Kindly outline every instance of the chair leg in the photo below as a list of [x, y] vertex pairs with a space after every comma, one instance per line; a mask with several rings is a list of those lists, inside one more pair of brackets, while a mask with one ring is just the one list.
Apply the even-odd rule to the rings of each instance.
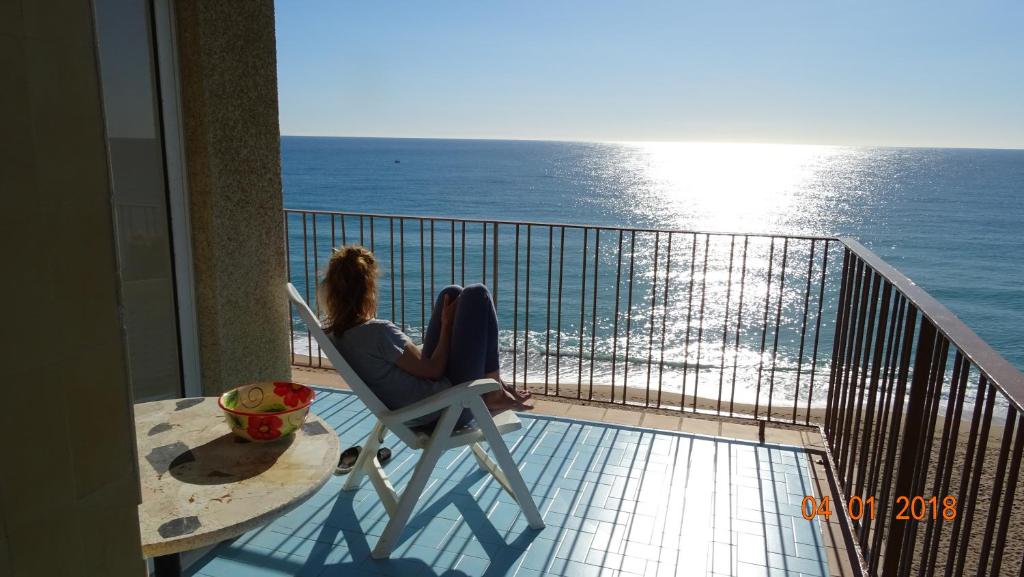
[[479, 428], [484, 434], [507, 481], [531, 528], [536, 529], [543, 529], [545, 525], [537, 507], [524, 481], [518, 468], [482, 399], [478, 397], [471, 401], [471, 408]]
[[462, 406], [453, 406], [445, 410], [419, 460], [411, 478], [399, 499], [397, 507], [370, 555], [376, 559], [383, 559], [389, 556], [406, 525], [439, 458], [448, 447], [447, 442], [462, 410]]
[[376, 426], [368, 436], [351, 471], [348, 473], [348, 477], [342, 488], [343, 491], [350, 491], [357, 490], [362, 479], [365, 475], [367, 466], [372, 464], [384, 434], [384, 424], [378, 421]]
[[470, 445], [471, 450], [481, 470], [488, 472], [491, 472], [491, 463], [489, 458], [487, 458], [485, 451], [478, 442], [475, 442]]
[[518, 501], [517, 497], [500, 467], [493, 462], [479, 443], [472, 443], [471, 449], [481, 469], [489, 473], [509, 495]]

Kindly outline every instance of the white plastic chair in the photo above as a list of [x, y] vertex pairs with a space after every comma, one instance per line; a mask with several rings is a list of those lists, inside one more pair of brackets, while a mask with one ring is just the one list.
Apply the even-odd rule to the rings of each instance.
[[[350, 388], [377, 418], [377, 424], [369, 435], [343, 487], [346, 491], [357, 490], [363, 475], [368, 476], [391, 518], [372, 552], [373, 557], [379, 559], [388, 557], [407, 523], [432, 471], [443, 453], [449, 449], [469, 445], [480, 467], [491, 474], [520, 506], [531, 528], [542, 529], [545, 524], [501, 435], [521, 428], [521, 422], [513, 412], [505, 411], [493, 417], [482, 400], [482, 395], [499, 389], [501, 385], [493, 379], [480, 379], [459, 384], [406, 407], [390, 411], [375, 395], [344, 359], [322, 328], [317, 318], [292, 284], [288, 282], [287, 289], [289, 298], [333, 366]], [[423, 452], [403, 493], [397, 493], [375, 457], [388, 429], [409, 447]], [[431, 433], [412, 430], [406, 423], [411, 420], [440, 410], [444, 411]], [[475, 419], [475, 426], [455, 430], [455, 425], [464, 408], [469, 408]], [[490, 445], [498, 464], [494, 463], [480, 444], [484, 440]]]

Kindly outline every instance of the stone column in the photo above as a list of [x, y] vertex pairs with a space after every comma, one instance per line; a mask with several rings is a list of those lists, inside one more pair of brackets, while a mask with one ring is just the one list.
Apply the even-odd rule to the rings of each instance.
[[289, 378], [288, 307], [284, 290], [286, 275], [277, 94], [274, 4], [272, 0], [178, 0], [175, 4], [182, 107], [193, 248], [196, 301], [204, 394], [213, 395], [249, 381]]

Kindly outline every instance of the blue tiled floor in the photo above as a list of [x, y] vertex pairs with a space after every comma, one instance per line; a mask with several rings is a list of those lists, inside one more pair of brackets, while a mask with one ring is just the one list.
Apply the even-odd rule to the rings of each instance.
[[[811, 490], [805, 454], [800, 450], [706, 437], [536, 416], [523, 416], [523, 430], [505, 437], [548, 526], [540, 531], [530, 530], [517, 505], [489, 476], [480, 471], [468, 449], [449, 451], [440, 463], [390, 560], [376, 561], [368, 556], [388, 518], [368, 481], [357, 492], [339, 492], [343, 478], [335, 477], [306, 503], [267, 526], [224, 543], [190, 568], [189, 575], [220, 577], [397, 575], [401, 576], [622, 576], [829, 575], [818, 523], [802, 519], [799, 503]], [[361, 443], [375, 421], [353, 394], [322, 390], [313, 410], [335, 428], [345, 446]], [[385, 467], [400, 492], [420, 452], [407, 449], [391, 435], [394, 458]]]

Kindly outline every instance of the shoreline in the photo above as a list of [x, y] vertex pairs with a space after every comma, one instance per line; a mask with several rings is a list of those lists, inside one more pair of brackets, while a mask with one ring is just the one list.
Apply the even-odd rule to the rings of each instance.
[[[524, 385], [532, 392], [541, 395], [545, 398], [586, 404], [592, 402], [645, 410], [664, 411], [720, 417], [750, 418], [755, 412], [755, 404], [738, 401], [731, 402], [724, 398], [720, 401], [716, 398], [688, 395], [672, 391], [660, 391], [660, 404], [658, 391], [649, 392], [645, 389], [627, 388], [626, 398], [624, 403], [621, 386], [612, 387], [605, 384], [584, 385], [580, 388], [575, 384], [560, 384], [556, 395], [554, 386], [549, 383], [545, 395], [545, 383], [528, 382]], [[825, 414], [825, 408], [812, 406], [808, 413], [806, 403], [797, 407], [796, 413], [798, 420], [806, 416], [813, 423], [823, 419]], [[786, 405], [773, 402], [771, 416], [792, 421], [793, 414], [792, 404]], [[763, 404], [757, 407], [758, 417], [767, 415], [767, 404]]]
[[[555, 395], [555, 383], [548, 383], [546, 395], [544, 382], [527, 382], [524, 387], [546, 399], [586, 404], [592, 402], [621, 407], [625, 409], [659, 411], [716, 417], [749, 419], [755, 413], [755, 403], [737, 400], [731, 403], [724, 398], [697, 396], [694, 410], [694, 396], [674, 391], [661, 391], [659, 404], [651, 403], [658, 398], [658, 392], [628, 386], [625, 402], [622, 395], [624, 387], [607, 384], [584, 384], [580, 386], [574, 383], [559, 383]], [[796, 409], [797, 424], [801, 424], [804, 419], [815, 425], [824, 419], [826, 408], [822, 405], [811, 405], [809, 412], [803, 399]], [[291, 364], [295, 368], [314, 371], [329, 371], [340, 380], [328, 359], [324, 358], [320, 366], [316, 366], [316, 358], [311, 359], [305, 355], [295, 354]], [[771, 416], [789, 421], [793, 419], [792, 400], [783, 403], [773, 402]], [[767, 402], [757, 407], [759, 417], [767, 414]], [[516, 387], [523, 387], [524, 383], [516, 383]]]

